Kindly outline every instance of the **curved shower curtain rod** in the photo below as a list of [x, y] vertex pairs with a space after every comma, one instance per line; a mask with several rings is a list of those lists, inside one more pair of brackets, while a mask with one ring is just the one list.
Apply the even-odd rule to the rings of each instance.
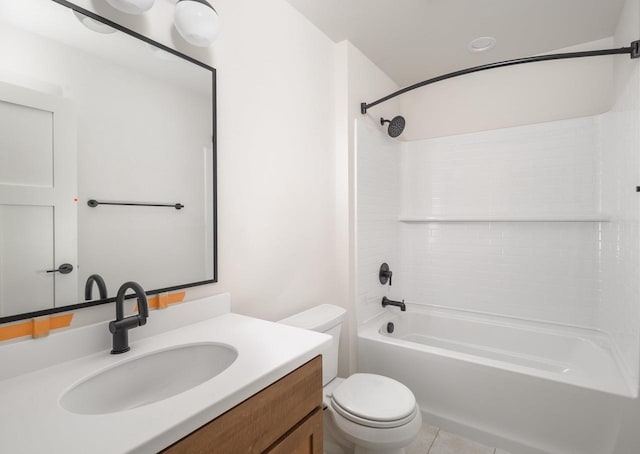
[[629, 54], [632, 59], [640, 58], [640, 40], [631, 43], [630, 47], [589, 51], [565, 53], [553, 54], [538, 56], [515, 59], [478, 66], [460, 70], [426, 80], [399, 90], [390, 94], [371, 103], [361, 103], [361, 114], [366, 114], [368, 109], [393, 98], [413, 90], [433, 83], [467, 74], [478, 72], [491, 69], [541, 61], [556, 60], [587, 57], [598, 56], [621, 54]]

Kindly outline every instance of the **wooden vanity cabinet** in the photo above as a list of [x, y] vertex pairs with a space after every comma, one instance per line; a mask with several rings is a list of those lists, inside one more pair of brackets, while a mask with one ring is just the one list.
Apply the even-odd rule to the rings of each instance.
[[292, 372], [164, 450], [165, 454], [197, 454], [202, 453], [237, 454], [257, 454], [261, 453], [278, 454], [323, 454], [322, 438], [323, 434], [322, 417], [322, 367], [321, 356], [317, 357]]

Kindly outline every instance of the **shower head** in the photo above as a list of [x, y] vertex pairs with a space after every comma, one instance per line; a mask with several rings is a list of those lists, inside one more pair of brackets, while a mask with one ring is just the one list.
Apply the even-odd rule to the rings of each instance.
[[405, 127], [405, 119], [401, 116], [396, 116], [391, 120], [385, 120], [384, 118], [380, 118], [380, 124], [383, 125], [386, 123], [389, 123], [388, 131], [388, 135], [393, 138], [395, 138], [402, 134]]

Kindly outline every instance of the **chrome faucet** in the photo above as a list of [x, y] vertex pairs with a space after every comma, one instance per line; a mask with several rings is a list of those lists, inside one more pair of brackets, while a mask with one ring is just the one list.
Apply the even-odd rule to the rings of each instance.
[[406, 306], [404, 300], [401, 302], [391, 300], [384, 296], [381, 301], [382, 307], [390, 306], [394, 306], [399, 307], [402, 311], [406, 311]]
[[[137, 282], [127, 282], [122, 285], [118, 291], [116, 299], [116, 320], [109, 323], [109, 330], [113, 335], [113, 348], [110, 354], [117, 354], [124, 353], [130, 350], [128, 343], [128, 330], [140, 326], [145, 325], [149, 315], [147, 298], [143, 289]], [[124, 308], [125, 292], [130, 289], [134, 290], [137, 300], [137, 306], [139, 314], [124, 318]]]
[[93, 286], [94, 282], [97, 285], [100, 299], [107, 299], [107, 290], [105, 282], [103, 278], [98, 274], [92, 274], [86, 281], [84, 293], [85, 293], [85, 301], [89, 301], [93, 299], [92, 294]]

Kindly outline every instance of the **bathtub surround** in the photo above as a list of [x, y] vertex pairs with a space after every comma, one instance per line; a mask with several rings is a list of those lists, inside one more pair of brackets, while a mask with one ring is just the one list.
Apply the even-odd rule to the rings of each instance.
[[[616, 125], [615, 129], [608, 129], [612, 137], [616, 137], [615, 147], [602, 155], [610, 164], [603, 168], [603, 185], [611, 185], [603, 201], [603, 209], [609, 210], [613, 221], [607, 225], [604, 238], [608, 239], [609, 248], [604, 255], [604, 263], [609, 269], [604, 273], [602, 300], [611, 303], [600, 307], [599, 312], [606, 325], [605, 329], [610, 330], [616, 339], [621, 350], [628, 355], [635, 355], [635, 364], [640, 360], [638, 349], [638, 325], [632, 322], [639, 320], [638, 293], [638, 220], [638, 194], [631, 194], [625, 191], [627, 184], [637, 185], [638, 157], [640, 138], [640, 67], [623, 62], [616, 62], [616, 89], [618, 97], [611, 113], [609, 126]], [[640, 436], [637, 423], [640, 419], [640, 400], [626, 402], [614, 454], [625, 454], [637, 451], [640, 444]], [[631, 36], [640, 34], [640, 0], [626, 0], [616, 35], [616, 43]], [[614, 162], [624, 162], [624, 165], [615, 165]]]
[[361, 100], [373, 94], [379, 96], [398, 89], [397, 84], [378, 68], [360, 51], [347, 41], [336, 44], [336, 67], [335, 78], [336, 100], [336, 156], [335, 160], [336, 184], [336, 206], [335, 215], [336, 237], [336, 257], [335, 270], [337, 274], [335, 285], [338, 298], [347, 302], [348, 318], [340, 347], [349, 350], [349, 355], [341, 354], [341, 362], [340, 373], [346, 375], [356, 372], [356, 319], [357, 311], [356, 300], [357, 296], [356, 283], [359, 271], [357, 264], [356, 204], [357, 196], [356, 175], [358, 171], [357, 166], [357, 123], [363, 122], [371, 127], [380, 128], [379, 121], [380, 116], [390, 118], [399, 113], [400, 105], [398, 101], [393, 100], [379, 107], [374, 114], [362, 117], [359, 107]]
[[[356, 298], [357, 320], [361, 322], [370, 318], [381, 311], [381, 298], [385, 296], [391, 299], [401, 299], [405, 297], [397, 290], [402, 288], [403, 275], [399, 270], [401, 265], [400, 252], [400, 232], [401, 226], [399, 222], [401, 193], [401, 164], [398, 158], [406, 145], [390, 138], [386, 133], [357, 120], [356, 158], [357, 162], [357, 267], [357, 294]], [[393, 285], [382, 285], [378, 278], [380, 266], [385, 262], [394, 270]]]
[[[407, 143], [402, 158], [402, 219], [424, 216], [440, 217], [445, 222], [401, 223], [402, 258], [398, 284], [409, 301], [597, 328], [595, 313], [598, 303], [598, 222], [491, 222], [492, 217], [544, 220], [557, 216], [572, 217], [599, 216], [596, 166], [598, 155], [597, 117], [578, 119]], [[447, 222], [447, 218], [465, 215], [487, 220], [476, 222]], [[457, 284], [464, 275], [464, 286]]]
[[[380, 312], [379, 300], [383, 296], [412, 303], [475, 311], [466, 316], [478, 317], [481, 313], [515, 317], [532, 323], [525, 331], [544, 333], [547, 338], [532, 343], [543, 345], [553, 329], [570, 337], [574, 325], [592, 329], [573, 338], [590, 338], [594, 349], [589, 365], [570, 362], [590, 356], [576, 345], [566, 359], [554, 358], [543, 352], [525, 352], [521, 336], [507, 346], [492, 345], [484, 349], [481, 338], [462, 339], [473, 327], [449, 329], [438, 335], [434, 324], [427, 333], [439, 342], [435, 345], [411, 347], [405, 339], [393, 346], [359, 333], [358, 365], [361, 370], [389, 375], [408, 384], [415, 392], [429, 422], [520, 452], [577, 452], [598, 454], [612, 451], [621, 419], [624, 400], [557, 383], [553, 380], [629, 396], [637, 393], [638, 339], [635, 334], [634, 262], [635, 248], [622, 243], [633, 228], [612, 227], [616, 218], [601, 209], [607, 189], [602, 183], [608, 164], [630, 176], [627, 184], [618, 179], [610, 188], [627, 187], [635, 195], [633, 162], [616, 156], [638, 148], [613, 144], [612, 113], [597, 116], [409, 143], [388, 143], [384, 133], [361, 124], [358, 129], [358, 265], [358, 314], [360, 322]], [[555, 377], [542, 374], [543, 379], [524, 379], [522, 373], [533, 375], [532, 369], [500, 375], [500, 368], [486, 352], [507, 354], [497, 361], [517, 364], [523, 357], [560, 366]], [[375, 277], [382, 259], [394, 267], [394, 287], [381, 286]], [[609, 365], [615, 385], [597, 373], [592, 364]], [[529, 409], [525, 417], [514, 419], [510, 401]], [[488, 360], [484, 365], [456, 356], [461, 347], [463, 353]], [[480, 321], [478, 326], [500, 327], [509, 320]], [[494, 399], [506, 401], [499, 411], [492, 411]], [[586, 379], [571, 380], [572, 372], [582, 370]], [[613, 288], [618, 292], [614, 300], [603, 299]], [[447, 345], [445, 333], [459, 333]], [[553, 430], [559, 426], [571, 429], [558, 435]], [[406, 349], [415, 352], [401, 360]], [[619, 234], [607, 237], [610, 228]], [[632, 215], [626, 222], [638, 223]], [[599, 408], [597, 415], [587, 409]], [[416, 372], [416, 363], [425, 369]], [[615, 268], [607, 264], [615, 258]], [[627, 275], [630, 283], [620, 283]], [[384, 178], [385, 186], [375, 184]], [[598, 341], [598, 329], [604, 337]], [[409, 219], [430, 221], [405, 222]]]
[[[610, 222], [600, 224], [599, 261], [600, 292], [596, 315], [600, 328], [612, 335], [636, 384], [640, 375], [640, 259], [639, 252], [640, 194], [635, 190], [640, 181], [640, 84], [640, 66], [621, 61], [615, 61], [615, 101], [610, 112], [600, 116], [598, 156], [600, 211], [611, 216]], [[621, 15], [621, 21], [615, 36], [615, 45], [632, 35], [640, 36], [640, 1], [628, 1]]]

